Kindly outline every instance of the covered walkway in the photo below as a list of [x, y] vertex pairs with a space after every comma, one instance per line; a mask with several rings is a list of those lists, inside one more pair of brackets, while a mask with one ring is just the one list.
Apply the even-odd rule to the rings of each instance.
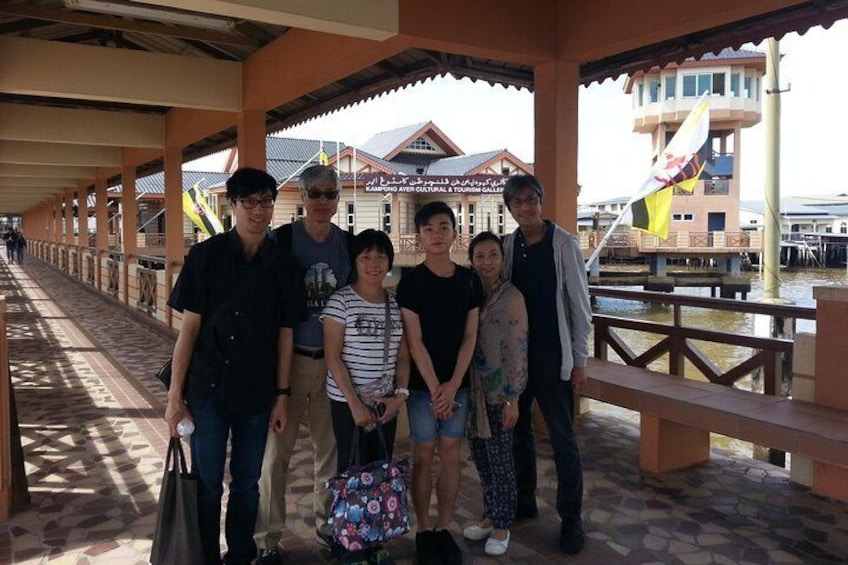
[[[23, 267], [0, 262], [0, 289], [7, 298], [10, 357], [32, 504], [0, 528], [0, 563], [146, 563], [153, 529], [157, 495], [167, 437], [163, 423], [164, 391], [152, 375], [173, 347], [173, 338], [33, 257]], [[712, 462], [657, 478], [639, 476], [638, 463], [638, 423], [633, 413], [598, 404], [593, 412], [582, 417], [578, 427], [584, 456], [586, 488], [584, 518], [588, 541], [583, 554], [567, 559], [557, 552], [553, 470], [548, 444], [541, 444], [540, 518], [515, 525], [507, 563], [819, 563], [848, 561], [848, 506], [820, 498], [790, 484], [783, 470], [729, 453], [714, 452]], [[291, 563], [323, 563], [331, 560], [312, 540], [310, 446], [302, 440], [289, 505], [299, 513], [289, 519], [290, 532], [283, 539]], [[471, 463], [465, 465], [463, 489], [453, 527], [457, 531], [481, 512], [481, 495]], [[400, 563], [412, 563], [412, 535], [391, 545]], [[466, 562], [486, 563], [481, 543], [466, 547]], [[398, 452], [407, 453], [408, 445], [403, 441]]]

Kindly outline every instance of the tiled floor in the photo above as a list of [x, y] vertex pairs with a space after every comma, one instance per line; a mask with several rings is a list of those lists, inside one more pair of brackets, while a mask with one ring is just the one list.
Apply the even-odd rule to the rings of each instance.
[[[24, 267], [0, 262], [0, 290], [7, 298], [11, 363], [32, 502], [30, 507], [15, 514], [9, 524], [0, 525], [0, 563], [146, 563], [149, 550], [166, 440], [163, 413], [164, 391], [151, 375], [169, 355], [174, 341], [31, 257]], [[481, 544], [464, 544], [466, 563], [703, 563], [789, 563], [848, 562], [848, 505], [822, 499], [788, 483], [786, 471], [729, 452], [714, 450], [711, 462], [686, 471], [655, 477], [641, 476], [637, 464], [638, 422], [632, 413], [600, 404], [578, 422], [585, 469], [584, 521], [588, 537], [586, 549], [577, 557], [565, 557], [556, 551], [557, 520], [552, 506], [555, 493], [549, 444], [540, 444], [540, 518], [515, 525], [508, 556], [498, 559], [485, 558]], [[284, 538], [288, 563], [324, 563], [332, 560], [312, 540], [309, 443], [304, 438], [294, 461], [288, 532]], [[481, 512], [481, 496], [473, 466], [467, 463], [453, 529], [471, 522]], [[412, 539], [410, 535], [389, 545], [401, 563], [412, 563]], [[398, 451], [405, 454], [409, 445], [401, 442]]]

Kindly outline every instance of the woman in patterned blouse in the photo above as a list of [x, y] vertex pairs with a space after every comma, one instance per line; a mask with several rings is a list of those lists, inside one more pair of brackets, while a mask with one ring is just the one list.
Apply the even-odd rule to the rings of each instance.
[[469, 425], [470, 448], [482, 484], [484, 499], [484, 520], [464, 529], [465, 538], [474, 541], [486, 539], [485, 552], [490, 555], [501, 555], [506, 552], [510, 538], [510, 527], [514, 519], [517, 496], [513, 458], [513, 428], [518, 419], [518, 398], [527, 383], [527, 344], [528, 334], [527, 315], [523, 296], [512, 284], [501, 276], [504, 258], [502, 243], [496, 235], [490, 232], [482, 232], [472, 240], [468, 251], [472, 266], [481, 279], [487, 297], [480, 314], [480, 323], [476, 348], [473, 360], [471, 385], [472, 409]]

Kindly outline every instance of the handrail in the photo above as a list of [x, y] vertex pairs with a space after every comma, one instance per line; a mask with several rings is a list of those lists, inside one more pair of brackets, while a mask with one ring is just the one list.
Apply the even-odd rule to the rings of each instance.
[[12, 456], [11, 437], [11, 404], [9, 365], [6, 332], [6, 321], [5, 314], [6, 310], [5, 297], [0, 296], [0, 524], [7, 522], [11, 506], [12, 472], [11, 460]]
[[590, 296], [616, 298], [638, 301], [683, 306], [756, 314], [760, 314], [799, 319], [816, 320], [816, 308], [793, 305], [770, 304], [731, 299], [688, 296], [650, 291], [637, 291], [599, 286], [589, 286]]

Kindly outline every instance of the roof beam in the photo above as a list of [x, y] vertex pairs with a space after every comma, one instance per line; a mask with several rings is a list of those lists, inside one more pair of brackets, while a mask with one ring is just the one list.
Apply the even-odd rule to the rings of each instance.
[[32, 141], [127, 147], [165, 147], [165, 117], [127, 112], [115, 112], [0, 103], [0, 139], [7, 140]]
[[366, 2], [351, 2], [347, 0], [288, 0], [284, 2], [277, 0], [135, 0], [139, 2], [166, 7], [255, 21], [271, 24], [378, 41], [389, 39], [398, 33], [399, 0], [370, 0]]
[[241, 63], [175, 55], [10, 37], [0, 37], [0, 92], [38, 96], [76, 98], [215, 110], [236, 111], [241, 108]]
[[259, 47], [258, 42], [250, 38], [228, 33], [205, 30], [194, 27], [178, 25], [169, 25], [101, 15], [83, 13], [67, 10], [60, 10], [17, 4], [11, 5], [0, 5], [0, 15], [14, 16], [51, 22], [73, 24], [96, 28], [156, 35], [246, 47]]
[[73, 178], [64, 178], [66, 179], [54, 178], [22, 177], [0, 177], [0, 187], [23, 188], [28, 192], [33, 188], [44, 187], [61, 187], [72, 188], [77, 186], [77, 179]]
[[0, 163], [31, 165], [72, 165], [96, 167], [121, 167], [121, 149], [116, 147], [29, 142], [5, 141], [0, 141]]
[[43, 178], [95, 178], [97, 170], [93, 167], [29, 165], [9, 164], [0, 163], [0, 177], [20, 177]]

